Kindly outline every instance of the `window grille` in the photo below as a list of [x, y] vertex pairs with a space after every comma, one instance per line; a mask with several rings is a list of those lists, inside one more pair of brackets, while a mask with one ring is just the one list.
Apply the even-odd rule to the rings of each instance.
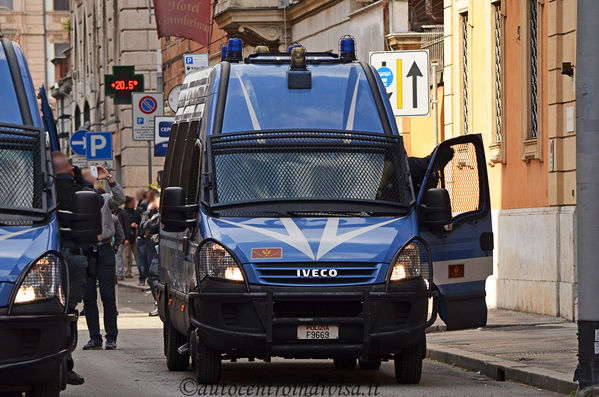
[[530, 100], [530, 115], [531, 119], [530, 126], [530, 133], [529, 138], [535, 139], [538, 135], [538, 77], [537, 60], [538, 56], [537, 35], [538, 31], [537, 20], [537, 7], [536, 0], [529, 0], [530, 8], [530, 37], [529, 41], [530, 49]]
[[499, 144], [502, 140], [502, 63], [501, 65], [502, 49], [501, 42], [502, 30], [501, 3], [499, 2], [494, 4], [494, 20], [495, 24], [494, 29], [495, 71], [495, 141]]
[[461, 17], [462, 27], [462, 79], [463, 101], [463, 133], [468, 135], [469, 131], [469, 93], [468, 84], [469, 80], [468, 69], [468, 15], [464, 13]]

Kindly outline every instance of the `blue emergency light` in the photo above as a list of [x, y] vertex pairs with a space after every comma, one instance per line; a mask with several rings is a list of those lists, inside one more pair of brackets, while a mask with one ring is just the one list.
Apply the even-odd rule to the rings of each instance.
[[228, 51], [228, 47], [226, 46], [222, 46], [221, 49], [221, 61], [222, 61], [226, 60]]
[[356, 60], [356, 44], [354, 38], [346, 35], [341, 38], [340, 43], [340, 58], [345, 61], [351, 62]]
[[242, 40], [237, 38], [231, 38], [228, 42], [228, 52], [227, 50], [228, 57], [227, 57], [229, 61], [234, 62], [238, 62], [242, 60], [242, 46], [243, 48]]

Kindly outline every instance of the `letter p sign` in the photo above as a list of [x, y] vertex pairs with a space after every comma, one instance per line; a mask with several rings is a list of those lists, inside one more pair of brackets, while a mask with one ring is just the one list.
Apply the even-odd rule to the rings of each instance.
[[112, 159], [112, 132], [88, 132], [86, 136], [87, 160], [107, 160]]

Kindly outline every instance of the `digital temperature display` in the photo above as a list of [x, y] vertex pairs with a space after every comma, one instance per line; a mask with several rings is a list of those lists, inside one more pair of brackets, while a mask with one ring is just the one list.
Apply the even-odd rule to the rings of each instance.
[[135, 89], [139, 83], [137, 80], [115, 80], [111, 85], [112, 88], [117, 91], [124, 91], [128, 90], [131, 91]]
[[131, 104], [131, 94], [134, 92], [144, 92], [144, 78], [143, 74], [135, 74], [135, 70], [134, 66], [112, 66], [113, 73], [104, 75], [105, 79], [105, 96], [113, 96], [115, 104]]

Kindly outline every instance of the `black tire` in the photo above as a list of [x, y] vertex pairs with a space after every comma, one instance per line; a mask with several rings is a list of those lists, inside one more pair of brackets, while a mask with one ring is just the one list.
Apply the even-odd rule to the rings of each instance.
[[168, 320], [162, 325], [165, 329], [165, 345], [167, 366], [170, 371], [184, 371], [188, 369], [189, 365], [189, 355], [180, 355], [178, 352], [178, 348], [186, 343], [187, 343], [186, 336], [178, 332]]
[[399, 384], [416, 384], [420, 382], [422, 371], [422, 362], [424, 358], [426, 350], [426, 343], [424, 335], [418, 344], [402, 349], [401, 354], [396, 354], [394, 359], [395, 375], [396, 379]]
[[219, 383], [222, 369], [221, 354], [205, 345], [201, 339], [202, 338], [196, 337], [195, 368], [196, 381], [201, 384], [215, 384]]
[[364, 370], [378, 370], [380, 367], [382, 362], [381, 358], [374, 357], [370, 357], [368, 361], [365, 361], [359, 360], [359, 367]]
[[31, 389], [26, 393], [26, 397], [58, 397], [60, 393], [61, 389], [62, 377], [62, 365], [59, 365], [55, 372], [55, 373], [51, 380], [48, 383], [32, 385]]
[[356, 366], [356, 358], [354, 357], [335, 357], [333, 361], [335, 368], [339, 370], [353, 370]]

